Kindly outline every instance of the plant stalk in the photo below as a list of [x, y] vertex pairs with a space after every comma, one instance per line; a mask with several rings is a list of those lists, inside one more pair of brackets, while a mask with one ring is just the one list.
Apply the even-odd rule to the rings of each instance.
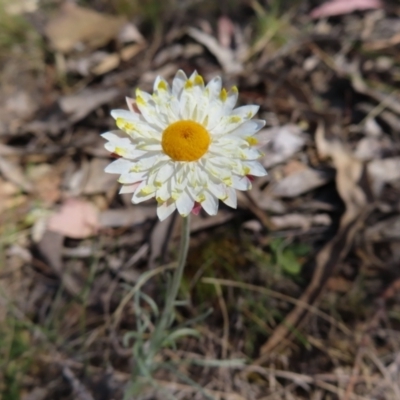
[[166, 297], [165, 306], [159, 321], [156, 325], [154, 332], [150, 341], [147, 359], [149, 363], [152, 363], [153, 358], [162, 346], [162, 342], [166, 336], [166, 332], [173, 322], [174, 318], [174, 308], [180, 286], [187, 257], [190, 239], [190, 215], [182, 218], [181, 239], [177, 267], [174, 272], [172, 280], [167, 292]]

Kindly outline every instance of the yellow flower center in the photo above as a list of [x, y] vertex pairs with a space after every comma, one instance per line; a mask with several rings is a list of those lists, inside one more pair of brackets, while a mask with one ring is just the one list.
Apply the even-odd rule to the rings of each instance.
[[210, 143], [210, 136], [207, 130], [199, 123], [189, 120], [183, 120], [170, 124], [164, 131], [162, 135], [162, 147], [164, 152], [175, 161], [195, 161], [201, 158], [208, 150]]

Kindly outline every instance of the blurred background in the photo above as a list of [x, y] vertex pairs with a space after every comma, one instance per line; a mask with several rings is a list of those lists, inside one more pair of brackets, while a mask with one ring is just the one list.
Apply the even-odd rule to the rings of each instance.
[[[239, 86], [239, 104], [258, 104], [266, 126], [261, 132], [262, 162], [270, 175], [255, 180], [252, 191], [238, 194], [238, 210], [221, 206], [217, 216], [200, 215], [192, 219], [190, 252], [180, 295], [187, 302], [178, 309], [178, 322], [183, 323], [212, 309], [212, 314], [194, 324], [201, 337], [181, 338], [176, 349], [165, 349], [158, 359], [167, 366], [174, 362], [181, 376], [164, 367], [155, 376], [157, 387], [144, 390], [140, 399], [310, 400], [400, 400], [400, 4], [394, 0], [222, 0], [89, 0], [83, 1], [33, 0], [0, 0], [0, 400], [121, 400], [134, 362], [131, 349], [138, 321], [146, 317], [135, 308], [132, 291], [144, 272], [154, 271], [142, 288], [143, 294], [162, 306], [166, 281], [165, 266], [176, 258], [179, 235], [179, 217], [159, 223], [153, 202], [131, 205], [130, 196], [118, 194], [117, 176], [103, 173], [111, 159], [99, 134], [115, 128], [109, 110], [126, 107], [125, 96], [133, 97], [136, 86], [150, 92], [158, 74], [170, 80], [179, 68], [190, 74], [196, 69], [207, 81], [220, 74], [226, 87]], [[246, 364], [211, 364], [210, 360], [246, 359]], [[141, 306], [151, 314], [151, 304], [145, 301]], [[198, 364], [184, 363], [195, 358]]]

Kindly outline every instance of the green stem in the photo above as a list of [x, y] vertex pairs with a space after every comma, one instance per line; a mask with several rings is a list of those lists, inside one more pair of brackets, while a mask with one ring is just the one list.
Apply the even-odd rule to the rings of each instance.
[[166, 330], [169, 328], [173, 321], [174, 311], [174, 307], [178, 294], [187, 257], [190, 239], [190, 215], [183, 218], [182, 222], [181, 239], [178, 261], [178, 265], [173, 275], [172, 281], [167, 293], [165, 306], [159, 321], [156, 326], [151, 340], [150, 341], [147, 361], [152, 362], [153, 356], [157, 353], [161, 346], [166, 334]]

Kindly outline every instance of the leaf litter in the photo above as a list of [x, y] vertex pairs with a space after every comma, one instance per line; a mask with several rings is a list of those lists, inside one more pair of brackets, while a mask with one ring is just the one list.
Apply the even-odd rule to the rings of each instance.
[[[280, 8], [278, 2], [239, 2], [232, 8], [210, 3], [207, 8], [193, 4], [167, 9], [116, 9], [116, 3], [101, 1], [81, 7], [72, 2], [43, 7], [38, 2], [20, 1], [5, 7], [9, 19], [28, 16], [32, 36], [43, 38], [27, 51], [12, 29], [7, 33], [14, 42], [1, 68], [0, 185], [0, 361], [0, 395], [6, 399], [121, 399], [131, 368], [131, 349], [124, 346], [124, 337], [134, 330], [140, 316], [128, 296], [148, 271], [152, 276], [142, 287], [143, 293], [162, 305], [167, 271], [175, 257], [179, 236], [178, 220], [156, 221], [154, 204], [132, 206], [128, 195], [118, 195], [118, 183], [102, 170], [110, 162], [98, 134], [113, 127], [109, 109], [124, 107], [124, 96], [132, 97], [135, 86], [147, 90], [158, 73], [169, 79], [179, 67], [190, 73], [195, 68], [207, 78], [222, 74], [225, 84], [240, 87], [240, 104], [260, 104], [260, 117], [268, 121], [259, 141], [269, 176], [254, 180], [252, 192], [238, 194], [239, 210], [221, 209], [216, 217], [198, 216], [192, 219], [190, 256], [180, 293], [186, 304], [177, 308], [180, 322], [198, 316], [212, 307], [215, 311], [198, 325], [202, 338], [181, 339], [173, 352], [167, 349], [160, 356], [163, 362], [175, 362], [204, 392], [164, 370], [155, 377], [159, 389], [148, 388], [141, 398], [165, 399], [165, 390], [175, 398], [274, 399], [399, 399], [399, 275], [400, 165], [397, 49], [400, 12], [397, 2], [331, 0], [318, 6], [306, 0]], [[206, 364], [211, 359], [220, 359], [222, 354], [232, 360], [245, 357], [249, 363], [227, 369]], [[191, 366], [182, 362], [194, 358], [204, 362]]]

